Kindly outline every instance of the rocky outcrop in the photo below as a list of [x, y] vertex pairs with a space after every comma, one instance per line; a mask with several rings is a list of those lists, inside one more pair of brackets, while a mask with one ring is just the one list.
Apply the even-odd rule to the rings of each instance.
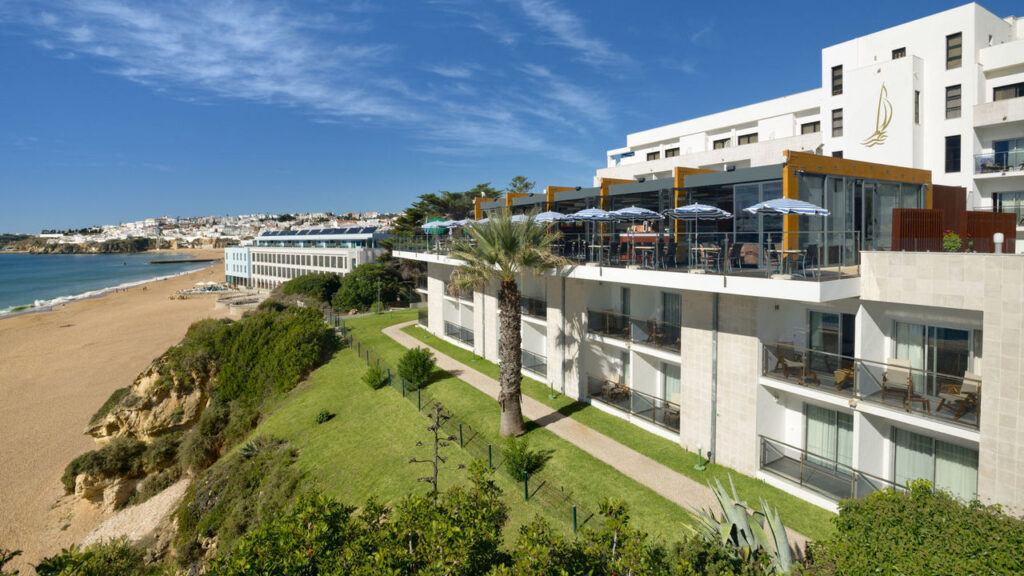
[[91, 474], [84, 473], [78, 475], [75, 480], [75, 489], [74, 494], [79, 498], [90, 502], [99, 507], [105, 512], [112, 512], [120, 508], [126, 503], [133, 493], [137, 483], [136, 479], [116, 477], [110, 478], [99, 477]]
[[208, 401], [206, 374], [193, 373], [185, 379], [161, 372], [167, 370], [162, 357], [155, 362], [135, 380], [128, 392], [108, 413], [86, 429], [86, 433], [103, 443], [118, 437], [133, 437], [147, 443], [158, 436], [188, 427], [197, 421]]

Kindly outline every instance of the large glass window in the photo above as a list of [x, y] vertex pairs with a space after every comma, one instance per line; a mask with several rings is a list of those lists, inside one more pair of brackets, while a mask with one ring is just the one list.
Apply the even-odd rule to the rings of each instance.
[[832, 137], [839, 137], [843, 136], [843, 109], [832, 109]]
[[662, 363], [662, 370], [664, 381], [663, 398], [678, 405], [680, 401], [681, 388], [680, 383], [680, 369], [679, 365], [667, 363]]
[[996, 170], [1020, 170], [1024, 169], [1024, 138], [997, 140], [993, 141], [993, 164]]
[[681, 326], [681, 297], [679, 293], [671, 292], [662, 292], [662, 321], [676, 326]]
[[721, 149], [728, 148], [731, 142], [729, 138], [722, 138], [724, 139], [713, 140], [713, 149]]
[[894, 438], [895, 448], [893, 481], [904, 486], [913, 480], [924, 479], [933, 482], [937, 488], [948, 491], [958, 498], [969, 500], [977, 497], [977, 477], [978, 455], [976, 450], [949, 443], [906, 430], [895, 428]]
[[816, 133], [820, 132], [820, 121], [814, 121], [801, 124], [801, 134], [809, 134]]
[[738, 145], [742, 146], [743, 145], [752, 144], [758, 142], [758, 133], [752, 133], [738, 136]]
[[808, 319], [809, 327], [807, 344], [809, 351], [811, 368], [831, 375], [837, 369], [851, 367], [853, 361], [855, 336], [855, 315], [816, 311], [810, 311]]
[[1016, 219], [1018, 226], [1024, 226], [1024, 191], [1018, 191], [1014, 192], [995, 193], [995, 211], [998, 212], [1015, 214]]
[[660, 152], [651, 152], [647, 153], [646, 158], [649, 161], [658, 160], [660, 157]]
[[895, 354], [897, 358], [908, 360], [913, 369], [912, 378], [915, 394], [936, 396], [946, 384], [960, 384], [965, 373], [971, 368], [971, 334], [969, 330], [924, 325], [902, 322], [895, 322]]
[[848, 470], [852, 465], [853, 443], [853, 432], [852, 415], [805, 403], [805, 449], [808, 453], [807, 460], [814, 464], [839, 471]]

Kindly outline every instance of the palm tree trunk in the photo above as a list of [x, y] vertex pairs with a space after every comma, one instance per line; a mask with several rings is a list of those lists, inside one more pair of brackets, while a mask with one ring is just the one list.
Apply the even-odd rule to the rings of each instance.
[[500, 432], [502, 436], [519, 436], [525, 432], [521, 403], [521, 326], [520, 295], [517, 283], [513, 280], [501, 282], [498, 295], [499, 315], [499, 346], [500, 384], [499, 402], [501, 409]]

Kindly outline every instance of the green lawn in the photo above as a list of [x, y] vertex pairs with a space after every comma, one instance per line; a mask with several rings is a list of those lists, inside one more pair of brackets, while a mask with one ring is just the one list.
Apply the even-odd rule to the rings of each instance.
[[[569, 489], [583, 510], [596, 511], [600, 500], [607, 497], [617, 498], [627, 503], [637, 526], [664, 540], [678, 540], [694, 519], [687, 511], [543, 428], [532, 428], [527, 435], [533, 448], [554, 450], [553, 455], [540, 476], [553, 488], [557, 485]], [[428, 393], [481, 435], [473, 441], [493, 443], [495, 447], [500, 446], [498, 431], [498, 406], [494, 400], [457, 378], [442, 372], [442, 377], [429, 385]], [[345, 323], [356, 338], [379, 354], [388, 365], [395, 366], [405, 348], [380, 332], [383, 327], [415, 318], [415, 313], [402, 312], [350, 319]], [[535, 512], [523, 510], [523, 499], [519, 496], [514, 502], [513, 522], [518, 523]], [[564, 511], [556, 511], [547, 506], [537, 506], [550, 515], [557, 513], [557, 523], [568, 526]], [[397, 402], [407, 402], [394, 390], [383, 390]], [[521, 491], [521, 485], [514, 485], [514, 489]], [[510, 482], [507, 476], [501, 475], [504, 480]]]
[[[697, 455], [682, 448], [676, 443], [650, 433], [624, 420], [564, 396], [549, 398], [550, 389], [542, 383], [523, 377], [523, 393], [649, 457], [677, 471], [703, 483], [712, 482], [717, 477], [727, 486], [730, 475], [742, 499], [755, 506], [762, 497], [778, 510], [786, 525], [815, 540], [826, 537], [834, 531], [832, 520], [834, 514], [769, 485], [761, 480], [744, 475], [724, 466], [710, 465], [702, 472], [693, 468], [698, 462]], [[407, 333], [461, 362], [493, 378], [498, 379], [499, 368], [496, 364], [437, 337], [416, 325], [402, 329]]]

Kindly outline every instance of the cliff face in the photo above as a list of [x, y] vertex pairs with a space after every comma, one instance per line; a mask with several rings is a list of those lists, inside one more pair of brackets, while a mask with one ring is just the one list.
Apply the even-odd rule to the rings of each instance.
[[206, 374], [193, 373], [184, 381], [172, 374], [167, 374], [162, 358], [157, 360], [145, 371], [137, 377], [126, 395], [98, 422], [87, 427], [86, 432], [102, 444], [118, 437], [133, 437], [146, 443], [158, 436], [186, 428], [197, 421], [208, 400]]
[[136, 238], [121, 240], [109, 240], [101, 242], [90, 242], [75, 244], [68, 244], [48, 243], [37, 238], [17, 242], [13, 246], [17, 249], [26, 251], [35, 254], [92, 254], [115, 253], [133, 253], [145, 251], [156, 248], [156, 241], [148, 238]]

